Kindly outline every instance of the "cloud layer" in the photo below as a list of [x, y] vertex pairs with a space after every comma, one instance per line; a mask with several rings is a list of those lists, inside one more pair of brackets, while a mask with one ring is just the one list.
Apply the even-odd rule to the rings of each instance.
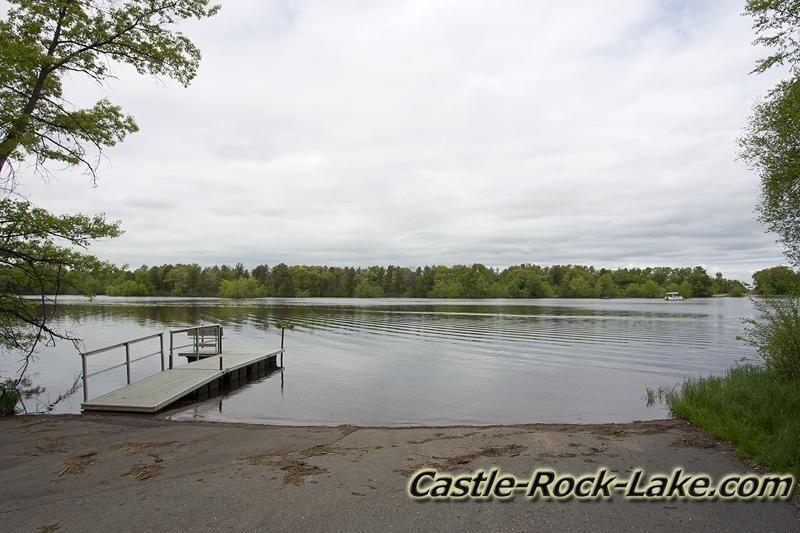
[[202, 263], [415, 264], [480, 262], [500, 266], [518, 263], [591, 263], [602, 266], [699, 264], [746, 278], [753, 269], [781, 262], [780, 250], [753, 217], [759, 180], [736, 157], [736, 142], [752, 105], [775, 80], [748, 74], [760, 52], [751, 46], [752, 33], [740, 1], [579, 1], [563, 3], [463, 1], [345, 2], [240, 0], [226, 3], [218, 16], [185, 29], [205, 54], [198, 77], [188, 89], [118, 68], [119, 79], [103, 88], [75, 79], [67, 87], [78, 104], [107, 96], [135, 116], [142, 130], [111, 151], [97, 188], [91, 189], [85, 177], [67, 172], [46, 184], [34, 176], [24, 178], [23, 190], [38, 203], [58, 211], [102, 211], [122, 222], [127, 234], [93, 251], [118, 263], [198, 262]]

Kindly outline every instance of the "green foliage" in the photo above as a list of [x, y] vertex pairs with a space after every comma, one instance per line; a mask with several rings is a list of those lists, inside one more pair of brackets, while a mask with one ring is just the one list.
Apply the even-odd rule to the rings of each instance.
[[691, 295], [697, 297], [706, 297], [711, 295], [711, 280], [704, 268], [697, 266], [692, 269], [689, 281], [691, 288]]
[[[631, 268], [610, 270], [578, 265], [557, 265], [546, 267], [530, 264], [514, 265], [502, 270], [489, 268], [481, 264], [445, 266], [429, 266], [413, 269], [391, 265], [387, 267], [373, 266], [367, 268], [287, 265], [281, 263], [271, 268], [266, 265], [258, 265], [250, 272], [241, 265], [202, 267], [196, 264], [183, 264], [140, 267], [132, 271], [126, 268], [99, 271], [96, 276], [79, 275], [74, 284], [97, 288], [96, 292], [117, 296], [214, 296], [225, 294], [248, 296], [294, 297], [511, 298], [612, 298], [621, 297], [662, 298], [667, 290], [680, 290], [685, 297], [702, 296], [720, 292], [744, 294], [746, 288], [738, 281], [725, 279], [719, 274], [712, 280], [702, 268]], [[239, 292], [224, 281], [254, 279], [262, 289]], [[236, 287], [246, 287], [244, 281]]]
[[281, 263], [272, 269], [270, 276], [270, 295], [282, 297], [291, 297], [293, 294], [293, 287], [292, 276], [288, 266], [282, 263]]
[[[98, 0], [9, 0], [10, 5], [4, 20], [0, 21], [0, 173], [7, 162], [19, 161], [30, 155], [41, 165], [51, 161], [83, 166], [94, 178], [101, 149], [114, 145], [138, 129], [136, 123], [117, 106], [104, 99], [85, 109], [76, 109], [64, 95], [62, 81], [65, 76], [84, 76], [101, 83], [113, 76], [109, 66], [114, 63], [129, 64], [140, 73], [171, 77], [185, 86], [194, 78], [200, 58], [200, 52], [188, 38], [172, 28], [181, 20], [211, 17], [219, 10], [207, 0], [129, 0], [121, 2]], [[97, 152], [97, 157], [90, 155], [89, 150]]]
[[615, 298], [621, 296], [621, 290], [610, 273], [607, 273], [600, 275], [595, 284], [597, 295], [602, 298]]
[[744, 12], [754, 18], [753, 28], [757, 37], [753, 43], [772, 50], [772, 54], [758, 60], [754, 72], [762, 73], [775, 66], [788, 64], [793, 71], [797, 71], [797, 65], [800, 60], [800, 50], [798, 38], [798, 28], [800, 24], [800, 0], [747, 0]]
[[570, 298], [591, 298], [596, 297], [596, 293], [594, 289], [594, 280], [590, 269], [583, 267], [573, 267], [566, 271], [564, 275], [559, 296]]
[[688, 298], [692, 296], [692, 287], [689, 281], [685, 280], [680, 283], [678, 290], [679, 294], [684, 298]]
[[264, 296], [265, 292], [264, 287], [256, 280], [252, 278], [239, 278], [231, 280], [222, 280], [219, 289], [218, 296], [225, 298], [252, 298]]
[[[138, 128], [132, 117], [125, 115], [119, 107], [104, 99], [78, 110], [64, 94], [63, 78], [86, 77], [100, 83], [112, 77], [110, 64], [126, 63], [141, 73], [170, 77], [186, 86], [195, 75], [201, 53], [185, 36], [173, 28], [186, 19], [200, 19], [214, 15], [218, 9], [207, 0], [50, 0], [8, 0], [0, 26], [0, 180], [0, 311], [0, 351], [21, 352], [24, 360], [19, 376], [0, 387], [0, 409], [17, 404], [27, 365], [38, 346], [60, 339], [78, 340], [50, 327], [49, 320], [58, 295], [66, 291], [90, 295], [100, 290], [113, 294], [159, 294], [163, 287], [154, 285], [147, 270], [121, 276], [119, 270], [83, 252], [92, 241], [120, 235], [118, 224], [106, 222], [102, 216], [89, 217], [84, 215], [56, 216], [25, 201], [13, 200], [16, 174], [12, 164], [32, 157], [36, 171], [45, 171], [48, 162], [81, 167], [93, 177], [104, 148], [115, 145]], [[195, 278], [176, 280], [181, 289], [196, 290]], [[22, 298], [22, 294], [37, 294], [39, 299]]]
[[[642, 286], [642, 297], [649, 298], [663, 298], [666, 292], [664, 288], [659, 285], [653, 280], [646, 280]], [[708, 295], [706, 294], [702, 294], [703, 297]], [[698, 296], [702, 295], [697, 293], [697, 297]]]
[[[44, 335], [58, 335], [46, 326], [41, 301], [22, 297], [26, 294], [57, 295], [70, 285], [69, 279], [74, 275], [102, 271], [110, 266], [82, 252], [94, 240], [117, 236], [121, 233], [117, 223], [109, 223], [101, 216], [89, 217], [81, 214], [57, 216], [23, 201], [5, 198], [0, 200], [0, 295], [0, 350], [15, 350], [29, 352]], [[73, 284], [73, 291], [83, 289]]]
[[357, 285], [354, 292], [354, 296], [360, 298], [379, 298], [384, 296], [383, 289], [367, 278], [363, 278]]
[[110, 296], [148, 296], [152, 293], [141, 283], [131, 279], [132, 280], [126, 280], [109, 285], [106, 289], [106, 294]]
[[731, 286], [728, 290], [728, 294], [733, 297], [743, 297], [746, 293], [746, 289], [744, 285], [740, 282], [738, 280], [734, 280]]
[[800, 264], [800, 219], [797, 215], [797, 207], [800, 203], [800, 77], [790, 81], [782, 82], [770, 94], [767, 99], [756, 107], [745, 135], [740, 141], [740, 154], [761, 177], [761, 190], [758, 212], [759, 218], [770, 230], [778, 235], [789, 259], [795, 265]]
[[800, 298], [766, 298], [761, 300], [755, 300], [755, 306], [761, 316], [757, 319], [747, 319], [745, 332], [741, 339], [757, 348], [767, 368], [779, 375], [800, 379]]
[[800, 377], [789, 377], [778, 374], [769, 369], [750, 366], [743, 366], [732, 369], [724, 376], [713, 376], [685, 381], [677, 390], [667, 395], [667, 402], [673, 413], [720, 437], [736, 444], [740, 453], [751, 458], [777, 472], [789, 472], [800, 480], [800, 393]]
[[495, 289], [495, 296], [510, 298], [546, 298], [554, 296], [554, 291], [543, 269], [535, 265], [521, 265], [510, 267], [497, 275], [497, 279], [494, 283]]
[[[684, 382], [679, 392], [670, 394], [667, 399], [674, 413], [736, 444], [741, 452], [778, 471], [789, 472], [800, 478], [800, 365], [800, 317], [798, 313], [799, 300], [770, 298], [755, 303], [761, 314], [760, 320], [749, 320], [743, 340], [757, 347], [765, 363], [763, 367], [748, 366], [732, 369], [723, 377], [708, 377]], [[796, 215], [800, 201], [800, 55], [800, 0], [747, 0], [744, 12], [753, 17], [757, 44], [769, 49], [768, 55], [757, 62], [754, 72], [762, 73], [778, 65], [788, 65], [789, 79], [781, 81], [755, 109], [745, 134], [739, 141], [741, 157], [760, 175], [761, 190], [758, 212], [760, 220], [778, 236], [791, 263], [800, 266], [800, 218]], [[796, 274], [785, 266], [760, 271], [753, 275], [756, 292], [763, 294], [790, 294], [796, 291]], [[690, 280], [692, 292], [704, 291], [705, 280], [698, 278]], [[724, 293], [741, 294], [744, 287], [727, 283]], [[715, 279], [710, 289], [719, 291], [725, 280]]]
[[757, 271], [753, 274], [754, 286], [754, 292], [763, 296], [783, 296], [796, 294], [800, 288], [800, 275], [787, 266], [778, 266]]
[[797, 215], [797, 207], [800, 203], [800, 71], [798, 64], [800, 49], [798, 39], [800, 32], [800, 0], [748, 0], [745, 11], [754, 18], [755, 42], [768, 48], [771, 53], [757, 63], [755, 72], [763, 72], [777, 65], [787, 65], [790, 73], [790, 79], [780, 81], [763, 102], [756, 106], [744, 136], [739, 140], [741, 157], [758, 173], [761, 181], [761, 190], [758, 212], [760, 220], [773, 232], [777, 234], [791, 263], [796, 266], [800, 265], [800, 219]]
[[[54, 215], [25, 201], [2, 198], [0, 205], [0, 353], [18, 353], [24, 361], [20, 374], [14, 379], [6, 379], [0, 389], [0, 411], [16, 404], [25, 386], [25, 370], [30, 359], [39, 347], [54, 343], [57, 339], [74, 340], [67, 333], [53, 329], [50, 324], [52, 307], [58, 296], [70, 286], [74, 291], [87, 293], [85, 284], [71, 284], [70, 278], [80, 279], [90, 273], [107, 271], [111, 267], [83, 251], [94, 240], [120, 235], [118, 224], [107, 222], [102, 216], [68, 215]], [[38, 295], [37, 299], [25, 298], [29, 293]]]
[[4, 379], [0, 380], [0, 416], [14, 415], [17, 411], [17, 407], [21, 399], [25, 398], [29, 398], [42, 393], [45, 389], [38, 386], [33, 386], [32, 381], [26, 376], [21, 379]]
[[721, 273], [717, 273], [715, 277], [711, 282], [710, 288], [711, 294], [722, 295], [726, 295], [734, 297], [743, 297], [747, 292], [747, 287], [741, 282], [737, 280], [730, 280], [724, 279]]

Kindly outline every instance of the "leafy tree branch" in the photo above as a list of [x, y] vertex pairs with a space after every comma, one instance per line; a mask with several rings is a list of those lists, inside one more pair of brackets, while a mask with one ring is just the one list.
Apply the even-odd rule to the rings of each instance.
[[113, 77], [111, 65], [121, 63], [133, 66], [138, 73], [170, 77], [185, 86], [195, 77], [201, 56], [199, 49], [175, 27], [184, 20], [208, 18], [220, 9], [208, 0], [130, 0], [122, 2], [107, 0], [12, 0], [6, 20], [0, 21], [0, 177], [6, 172], [7, 188], [14, 188], [13, 163], [32, 156], [40, 170], [53, 161], [81, 167], [96, 181], [100, 157], [87, 157], [87, 147], [98, 153], [124, 140], [128, 134], [138, 131], [137, 123], [119, 107], [104, 99], [87, 109], [76, 109], [63, 95], [62, 77], [67, 73], [84, 75], [99, 83]]

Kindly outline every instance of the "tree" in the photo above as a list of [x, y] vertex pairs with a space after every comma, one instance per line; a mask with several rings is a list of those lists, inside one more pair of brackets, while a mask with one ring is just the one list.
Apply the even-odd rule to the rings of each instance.
[[798, 65], [800, 61], [800, 43], [797, 32], [800, 25], [800, 0], [747, 0], [744, 12], [754, 18], [753, 28], [757, 36], [753, 44], [759, 45], [772, 49], [772, 53], [766, 57], [757, 61], [756, 67], [753, 72], [762, 73], [775, 66], [789, 64], [791, 70], [794, 75], [799, 71]]
[[358, 284], [355, 289], [355, 297], [360, 298], [380, 298], [385, 295], [381, 286], [367, 278], [363, 278]]
[[270, 270], [267, 264], [257, 266], [253, 269], [251, 274], [253, 278], [257, 280], [262, 286], [266, 287], [268, 286], [268, 282]]
[[244, 278], [249, 277], [249, 273], [241, 262], [240, 262], [235, 265], [233, 271], [234, 279], [240, 279]]
[[743, 283], [737, 280], [732, 280], [729, 285], [728, 294], [733, 297], [740, 297], [744, 296], [747, 290]]
[[800, 288], [800, 276], [787, 266], [779, 266], [760, 270], [751, 275], [754, 281], [754, 292], [763, 296], [783, 296], [796, 294]]
[[554, 291], [543, 274], [541, 268], [535, 265], [523, 264], [524, 265], [513, 266], [506, 269], [499, 275], [495, 290], [498, 296], [510, 298], [541, 298], [552, 297]]
[[690, 298], [692, 295], [692, 289], [691, 284], [687, 281], [683, 281], [679, 286], [678, 291], [680, 295], [685, 298]]
[[620, 291], [613, 278], [610, 273], [603, 273], [597, 280], [596, 285], [596, 289], [599, 297], [606, 298], [614, 298], [620, 296]]
[[113, 76], [110, 67], [111, 62], [128, 63], [140, 73], [171, 77], [186, 86], [195, 76], [200, 58], [198, 48], [181, 33], [171, 29], [179, 20], [210, 17], [218, 11], [218, 6], [209, 4], [209, 0], [130, 0], [119, 2], [104, 0], [8, 0], [11, 5], [5, 21], [0, 21], [0, 177], [6, 168], [12, 184], [15, 175], [10, 163], [32, 156], [39, 170], [50, 161], [82, 166], [94, 179], [103, 148], [115, 145], [138, 128], [133, 118], [124, 114], [121, 108], [104, 99], [85, 109], [76, 109], [63, 94], [62, 79], [67, 75], [82, 75], [102, 83]]
[[761, 180], [760, 200], [757, 209], [759, 218], [769, 230], [777, 234], [789, 260], [795, 265], [800, 265], [800, 77], [782, 83], [769, 95], [767, 99], [756, 107], [745, 137], [740, 140], [741, 155], [759, 175]]
[[[755, 43], [770, 48], [770, 55], [758, 61], [754, 72], [761, 73], [780, 65], [787, 67], [789, 77], [779, 82], [763, 102], [756, 106], [744, 136], [740, 141], [740, 154], [760, 176], [761, 192], [757, 210], [759, 218], [769, 230], [777, 234], [789, 261], [795, 268], [800, 267], [800, 37], [800, 0], [748, 0], [745, 11], [754, 17]], [[757, 292], [769, 297], [755, 303], [761, 322], [751, 321], [745, 339], [757, 347], [767, 366], [785, 377], [800, 375], [800, 359], [798, 350], [800, 335], [800, 321], [798, 317], [800, 299], [797, 295], [797, 285], [790, 280], [795, 274], [789, 268], [779, 268], [754, 274]], [[769, 296], [788, 292], [791, 297], [787, 301]]]
[[755, 43], [771, 49], [770, 55], [758, 61], [754, 72], [762, 73], [776, 66], [788, 66], [789, 78], [778, 83], [763, 102], [756, 106], [744, 136], [739, 141], [741, 157], [759, 174], [761, 181], [761, 193], [757, 209], [759, 218], [769, 230], [777, 234], [790, 261], [796, 266], [800, 265], [800, 168], [800, 39], [800, 0], [748, 0], [745, 11], [754, 18], [753, 27], [757, 35]]
[[[25, 201], [3, 198], [0, 202], [0, 353], [20, 353], [20, 369], [16, 377], [0, 380], [0, 404], [12, 410], [21, 394], [20, 388], [25, 382], [25, 373], [32, 358], [40, 348], [61, 340], [78, 341], [74, 337], [52, 326], [51, 320], [57, 298], [67, 283], [67, 274], [72, 271], [95, 271], [105, 266], [96, 258], [82, 252], [93, 240], [118, 236], [120, 232], [118, 223], [109, 223], [101, 216], [89, 217], [80, 214], [74, 215], [56, 216]], [[39, 297], [33, 300], [22, 296], [32, 288]], [[85, 287], [78, 287], [82, 292], [86, 293]]]
[[[171, 28], [184, 19], [200, 19], [214, 15], [219, 8], [206, 0], [9, 0], [5, 19], [0, 21], [0, 229], [0, 350], [23, 354], [19, 375], [14, 379], [0, 379], [0, 406], [15, 407], [26, 368], [38, 346], [60, 339], [77, 340], [49, 325], [59, 295], [67, 288], [67, 279], [81, 279], [81, 273], [101, 270], [100, 260], [83, 252], [93, 240], [120, 235], [119, 223], [107, 222], [102, 215], [90, 217], [81, 214], [57, 216], [13, 196], [18, 174], [16, 164], [31, 159], [36, 173], [47, 173], [48, 163], [82, 167], [96, 182], [98, 165], [104, 149], [114, 145], [138, 129], [134, 119], [104, 98], [86, 109], [75, 108], [65, 94], [62, 81], [65, 77], [87, 77], [101, 84], [113, 76], [109, 66], [117, 62], [133, 66], [139, 73], [170, 77], [186, 86], [194, 78], [200, 58], [199, 50], [187, 37]], [[149, 289], [143, 274], [123, 281], [118, 290], [138, 292]], [[33, 291], [41, 297], [37, 301], [21, 298], [21, 293]], [[85, 286], [77, 288], [79, 293], [90, 294]]]
[[695, 297], [703, 297], [710, 296], [712, 280], [708, 275], [704, 268], [700, 266], [696, 266], [692, 270], [690, 275], [691, 295]]
[[252, 298], [264, 296], [264, 288], [255, 278], [238, 278], [234, 280], [223, 280], [220, 285], [218, 295], [224, 298]]
[[449, 268], [446, 266], [438, 265], [432, 268], [434, 279], [433, 286], [426, 296], [430, 298], [460, 298], [463, 294], [463, 288], [455, 274], [457, 268], [463, 268], [463, 265], [459, 265]]
[[572, 266], [566, 273], [563, 280], [563, 284], [559, 296], [573, 298], [589, 298], [596, 297], [596, 293], [594, 289], [592, 274], [588, 268], [579, 266]]
[[641, 285], [641, 297], [650, 298], [663, 298], [666, 291], [653, 280], [648, 280]]
[[269, 277], [272, 287], [268, 294], [273, 296], [286, 297], [291, 297], [293, 293], [293, 285], [292, 278], [288, 265], [281, 263], [273, 267]]

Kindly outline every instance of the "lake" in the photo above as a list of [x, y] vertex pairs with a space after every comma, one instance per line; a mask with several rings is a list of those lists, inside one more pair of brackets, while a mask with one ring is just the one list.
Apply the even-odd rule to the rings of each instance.
[[[742, 318], [754, 316], [753, 302], [745, 298], [711, 298], [674, 302], [655, 299], [584, 300], [574, 299], [518, 300], [276, 299], [229, 300], [198, 298], [96, 298], [93, 302], [77, 297], [64, 297], [57, 318], [58, 325], [83, 339], [85, 349], [92, 349], [176, 327], [220, 322], [225, 328], [225, 346], [258, 346], [276, 349], [280, 347], [280, 330], [275, 321], [291, 319], [295, 330], [286, 332], [285, 368], [199, 403], [185, 404], [162, 415], [170, 418], [286, 424], [420, 425], [501, 424], [545, 422], [594, 423], [663, 418], [670, 416], [662, 405], [646, 405], [646, 387], [670, 386], [687, 377], [721, 373], [744, 358], [756, 358], [755, 350], [735, 338], [743, 331]], [[28, 411], [41, 410], [70, 387], [81, 371], [80, 356], [70, 343], [45, 348], [32, 366], [33, 382], [47, 388], [40, 396], [26, 400]], [[89, 389], [91, 398], [125, 384], [124, 367], [90, 378]], [[53, 413], [79, 413], [82, 391], [78, 390], [54, 406]], [[90, 372], [125, 360], [122, 350], [90, 358]], [[133, 380], [160, 370], [159, 357], [152, 357], [133, 364]], [[135, 346], [132, 358], [157, 349], [158, 341]], [[0, 362], [0, 369], [5, 375], [17, 368], [18, 362], [6, 356]]]

